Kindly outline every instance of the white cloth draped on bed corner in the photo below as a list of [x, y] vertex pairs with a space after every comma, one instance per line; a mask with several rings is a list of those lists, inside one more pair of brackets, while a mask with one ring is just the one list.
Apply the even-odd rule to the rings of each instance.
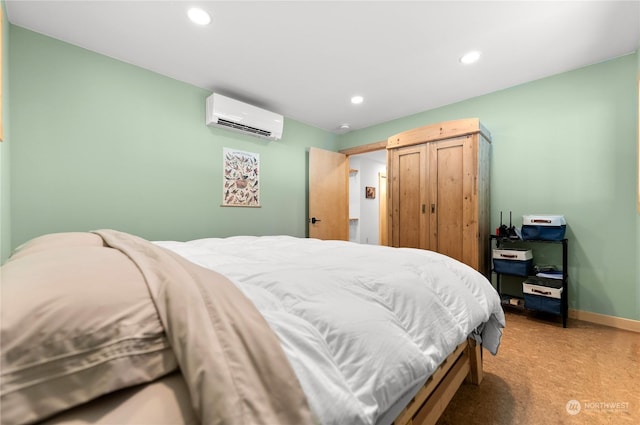
[[484, 276], [464, 264], [432, 251], [357, 244], [350, 242], [295, 238], [288, 236], [210, 238], [187, 242], [159, 241], [154, 243], [171, 250], [197, 264], [224, 274], [252, 300], [279, 338], [312, 408], [325, 424], [377, 424], [381, 416], [409, 389], [424, 382], [455, 347], [476, 331], [485, 348], [495, 355], [499, 345], [504, 318], [497, 293]]

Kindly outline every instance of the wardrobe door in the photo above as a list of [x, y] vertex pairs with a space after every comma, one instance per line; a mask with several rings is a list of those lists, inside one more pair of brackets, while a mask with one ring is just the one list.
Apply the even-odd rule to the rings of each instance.
[[427, 125], [399, 133], [388, 138], [387, 145], [389, 156], [390, 223], [389, 228], [391, 246], [408, 246], [432, 250], [454, 258], [485, 274], [488, 266], [488, 243], [490, 231], [490, 212], [489, 169], [491, 134], [480, 122], [477, 117]]
[[450, 139], [429, 143], [429, 202], [430, 220], [429, 249], [439, 252], [465, 263], [477, 269], [479, 265], [477, 261], [477, 198], [474, 187], [476, 179], [476, 163], [472, 140], [473, 136], [464, 136]]
[[390, 154], [389, 171], [391, 198], [391, 216], [390, 223], [391, 245], [397, 247], [406, 247], [427, 249], [428, 241], [427, 187], [427, 149], [425, 144], [388, 150]]

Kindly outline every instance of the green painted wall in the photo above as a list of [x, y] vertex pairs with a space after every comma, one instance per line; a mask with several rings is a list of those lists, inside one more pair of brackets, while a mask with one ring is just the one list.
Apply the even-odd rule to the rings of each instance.
[[[113, 227], [152, 239], [186, 239], [237, 234], [289, 234], [304, 237], [306, 226], [306, 156], [309, 145], [333, 150], [378, 141], [403, 130], [431, 123], [478, 116], [493, 134], [491, 183], [493, 226], [497, 225], [500, 211], [513, 211], [515, 218], [527, 213], [561, 213], [567, 218], [570, 249], [570, 308], [640, 320], [639, 218], [636, 207], [638, 109], [636, 83], [640, 60], [634, 54], [336, 137], [330, 133], [287, 119], [283, 140], [271, 143], [204, 126], [204, 100], [209, 92], [14, 26], [10, 26], [11, 175], [6, 177], [8, 143], [2, 144], [3, 182], [11, 180], [11, 211], [2, 202], [2, 223], [10, 216], [10, 236], [2, 232], [3, 250], [10, 237], [12, 248], [39, 234]], [[261, 154], [262, 209], [220, 208], [222, 155], [223, 146]]]
[[520, 226], [523, 213], [564, 214], [568, 222], [570, 293], [570, 308], [633, 319], [640, 319], [639, 271], [637, 265], [640, 253], [637, 235], [639, 223], [636, 206], [638, 106], [636, 79], [638, 68], [637, 53], [606, 62], [558, 75], [343, 135], [339, 139], [341, 149], [381, 140], [404, 130], [442, 121], [478, 116], [493, 135], [491, 162], [491, 207], [492, 229], [499, 225], [499, 211], [513, 211], [516, 226]]
[[[307, 152], [310, 145], [335, 150], [337, 139], [333, 134], [287, 119], [282, 141], [271, 142], [205, 126], [204, 119], [207, 91], [12, 25], [10, 49], [12, 142], [11, 161], [12, 247], [44, 233], [112, 228], [130, 232], [152, 240], [167, 239], [179, 240], [238, 234], [286, 234], [305, 237]], [[223, 146], [258, 153], [261, 161], [261, 208], [222, 208], [222, 158]]]
[[0, 265], [4, 263], [9, 256], [11, 251], [11, 225], [10, 221], [11, 215], [10, 195], [11, 191], [10, 184], [10, 134], [9, 111], [9, 103], [10, 93], [8, 81], [9, 81], [8, 63], [9, 41], [9, 26], [6, 16], [4, 0], [0, 2], [2, 10], [2, 115], [3, 123], [3, 142], [0, 142]]

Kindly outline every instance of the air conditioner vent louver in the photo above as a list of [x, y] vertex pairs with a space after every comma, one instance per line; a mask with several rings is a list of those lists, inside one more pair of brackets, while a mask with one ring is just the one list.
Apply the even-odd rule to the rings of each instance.
[[267, 137], [272, 136], [270, 131], [263, 130], [253, 127], [237, 123], [227, 120], [222, 119], [218, 119], [217, 125], [228, 127], [248, 132]]
[[214, 93], [206, 98], [206, 125], [215, 126], [269, 140], [278, 140], [282, 137], [283, 125], [284, 121], [283, 116], [255, 106]]

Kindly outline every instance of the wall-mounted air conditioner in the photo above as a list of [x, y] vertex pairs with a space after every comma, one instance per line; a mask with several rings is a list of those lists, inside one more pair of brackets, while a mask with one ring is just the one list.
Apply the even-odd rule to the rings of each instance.
[[227, 97], [214, 93], [206, 99], [206, 124], [239, 132], [270, 140], [278, 140], [282, 138], [283, 124], [283, 116], [249, 104]]

